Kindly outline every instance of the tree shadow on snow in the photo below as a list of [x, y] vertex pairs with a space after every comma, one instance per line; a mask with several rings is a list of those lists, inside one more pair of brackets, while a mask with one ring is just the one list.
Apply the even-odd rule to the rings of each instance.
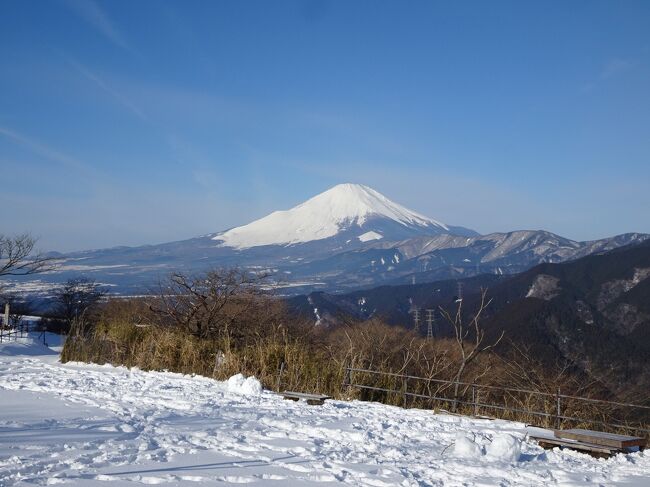
[[[262, 460], [236, 460], [203, 464], [179, 466], [172, 466], [164, 468], [156, 468], [105, 473], [101, 475], [112, 476], [124, 475], [145, 474], [171, 472], [206, 470], [230, 468], [238, 468], [265, 467], [272, 466], [274, 462], [295, 459], [297, 455], [288, 455], [288, 456], [276, 458], [270, 461]], [[301, 460], [299, 461], [290, 462], [291, 464], [308, 463], [310, 460]]]

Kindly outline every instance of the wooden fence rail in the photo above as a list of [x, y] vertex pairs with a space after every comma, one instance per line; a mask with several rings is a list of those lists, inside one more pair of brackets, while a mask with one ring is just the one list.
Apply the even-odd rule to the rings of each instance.
[[[5, 326], [4, 323], [0, 325], [0, 343], [12, 341], [17, 341], [18, 338], [22, 338], [26, 336], [31, 332], [39, 330], [39, 326], [30, 326], [30, 323], [22, 322], [16, 326]], [[39, 340], [44, 337], [44, 330], [38, 337]]]
[[[401, 396], [403, 404], [407, 406], [409, 398], [440, 402], [471, 407], [475, 416], [480, 409], [507, 412], [554, 420], [555, 427], [559, 429], [562, 421], [597, 425], [606, 428], [631, 430], [648, 435], [650, 430], [646, 427], [650, 418], [650, 406], [614, 401], [610, 401], [563, 394], [559, 390], [555, 393], [471, 383], [429, 378], [350, 367], [346, 367], [343, 386]], [[623, 408], [643, 413], [645, 420], [639, 425], [624, 424], [613, 420], [607, 421], [574, 416], [566, 414], [569, 404], [574, 410], [578, 404], [590, 404], [594, 406]], [[525, 394], [532, 397], [545, 399], [550, 406], [554, 406], [551, 412], [507, 405], [506, 400], [514, 394]], [[368, 374], [372, 377], [391, 377], [400, 384], [400, 388], [380, 387], [367, 381], [358, 380], [359, 375]], [[438, 384], [444, 386], [436, 393], [413, 392], [408, 386], [416, 382], [424, 382], [429, 389], [431, 384]], [[457, 385], [464, 388], [464, 393], [455, 398], [437, 394]], [[495, 395], [500, 393], [502, 400], [489, 402], [481, 400], [481, 391], [488, 391]], [[471, 400], [466, 398], [467, 391], [471, 391]], [[606, 411], [597, 411], [605, 417]]]
[[9, 326], [10, 325], [5, 326], [4, 323], [0, 327], [0, 343], [17, 340], [18, 337], [23, 337], [25, 332], [22, 324], [17, 327]]

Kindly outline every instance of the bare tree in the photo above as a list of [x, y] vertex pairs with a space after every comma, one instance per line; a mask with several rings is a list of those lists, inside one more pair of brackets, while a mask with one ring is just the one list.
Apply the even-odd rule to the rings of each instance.
[[55, 310], [58, 315], [65, 319], [68, 324], [84, 320], [86, 314], [99, 303], [106, 294], [106, 290], [102, 288], [100, 284], [93, 280], [85, 278], [78, 278], [74, 279], [69, 279], [61, 288], [56, 290], [54, 294]]
[[493, 342], [489, 344], [485, 344], [485, 331], [480, 322], [483, 313], [492, 301], [487, 299], [487, 290], [483, 289], [481, 292], [481, 298], [480, 303], [476, 312], [468, 322], [464, 322], [462, 315], [462, 308], [463, 300], [459, 298], [456, 302], [457, 306], [455, 315], [451, 315], [447, 310], [440, 308], [443, 316], [453, 326], [458, 351], [460, 355], [460, 359], [458, 363], [458, 367], [454, 376], [453, 408], [456, 409], [457, 402], [459, 395], [460, 383], [467, 368], [475, 359], [485, 352], [497, 346], [504, 336], [505, 331]]
[[247, 313], [267, 294], [260, 288], [266, 276], [253, 274], [240, 269], [217, 269], [193, 276], [178, 272], [173, 273], [166, 281], [160, 284], [156, 297], [150, 302], [150, 309], [162, 316], [170, 323], [202, 337], [214, 337], [220, 334], [228, 335], [231, 325], [239, 316]]
[[0, 276], [6, 276], [11, 275], [15, 276], [26, 275], [44, 272], [51, 270], [55, 267], [56, 262], [55, 258], [47, 256], [41, 253], [35, 251], [36, 239], [28, 234], [22, 234], [11, 237], [0, 234]]

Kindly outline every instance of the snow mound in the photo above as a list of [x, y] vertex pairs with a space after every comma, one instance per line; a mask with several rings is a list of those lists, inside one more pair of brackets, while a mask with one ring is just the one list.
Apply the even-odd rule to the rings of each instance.
[[216, 235], [213, 240], [221, 241], [220, 245], [242, 249], [266, 245], [286, 245], [313, 241], [331, 237], [352, 226], [362, 227], [370, 218], [378, 217], [388, 219], [407, 227], [434, 228], [438, 231], [448, 232], [449, 228], [444, 224], [408, 209], [392, 201], [373, 189], [359, 184], [340, 184], [324, 192], [289, 210], [283, 211], [276, 211], [260, 219], [246, 225], [234, 228]]
[[253, 376], [246, 378], [240, 373], [229, 378], [227, 382], [227, 390], [230, 392], [248, 396], [259, 396], [262, 392], [263, 389], [260, 381]]
[[508, 463], [515, 463], [519, 461], [522, 449], [522, 438], [520, 438], [508, 433], [501, 433], [493, 436], [491, 442], [487, 442], [484, 447], [481, 443], [484, 443], [487, 438], [483, 437], [478, 438], [474, 435], [469, 435], [465, 432], [457, 431], [454, 445], [454, 455], [459, 458], [467, 458], [478, 459], [485, 456], [485, 460]]
[[486, 457], [493, 460], [497, 460], [505, 462], [512, 463], [519, 461], [521, 455], [522, 443], [522, 439], [506, 433], [502, 434], [496, 435], [486, 449]]
[[461, 431], [457, 431], [454, 446], [454, 456], [462, 458], [477, 458], [483, 456], [483, 448], [476, 442], [474, 438], [471, 438]]

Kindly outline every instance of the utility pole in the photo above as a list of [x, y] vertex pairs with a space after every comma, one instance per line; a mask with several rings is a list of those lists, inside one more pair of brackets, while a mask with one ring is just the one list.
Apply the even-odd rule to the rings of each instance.
[[458, 294], [457, 302], [463, 301], [462, 300], [462, 284], [464, 284], [460, 281], [458, 281], [457, 284], [457, 296]]

